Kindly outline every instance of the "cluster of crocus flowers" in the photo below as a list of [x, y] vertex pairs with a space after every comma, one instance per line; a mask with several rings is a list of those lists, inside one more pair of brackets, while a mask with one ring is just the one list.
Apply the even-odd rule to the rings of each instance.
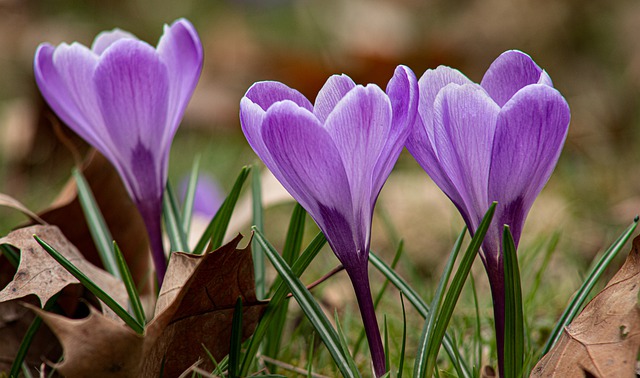
[[119, 29], [99, 34], [90, 49], [78, 43], [55, 46], [44, 43], [36, 51], [34, 66], [36, 81], [45, 99], [62, 121], [105, 156], [117, 169], [128, 192], [143, 218], [148, 232], [153, 259], [159, 283], [163, 279], [167, 264], [162, 242], [161, 218], [163, 193], [166, 185], [169, 153], [172, 140], [197, 83], [202, 68], [203, 52], [199, 38], [192, 24], [182, 18], [166, 28], [156, 48]]
[[407, 148], [427, 173], [457, 207], [471, 232], [476, 230], [483, 216], [493, 201], [497, 201], [496, 213], [483, 243], [481, 257], [488, 274], [493, 297], [499, 365], [502, 373], [503, 362], [504, 312], [504, 273], [502, 247], [502, 225], [509, 225], [517, 247], [526, 217], [535, 199], [548, 180], [557, 162], [567, 134], [570, 117], [569, 108], [564, 98], [552, 85], [550, 77], [527, 55], [518, 51], [507, 51], [493, 62], [479, 85], [472, 82], [457, 70], [441, 66], [434, 70], [427, 70], [419, 80], [420, 100], [416, 125], [407, 143]]
[[328, 242], [351, 279], [360, 309], [370, 349], [375, 376], [382, 376], [386, 371], [384, 353], [371, 296], [368, 275], [368, 260], [372, 218], [375, 202], [401, 151], [414, 123], [418, 99], [417, 79], [408, 67], [398, 66], [385, 91], [375, 85], [357, 86], [347, 75], [332, 76], [321, 89], [313, 106], [301, 93], [278, 82], [260, 82], [253, 85], [242, 99], [240, 105], [240, 118], [243, 132], [255, 152], [292, 196], [305, 208], [327, 237]]

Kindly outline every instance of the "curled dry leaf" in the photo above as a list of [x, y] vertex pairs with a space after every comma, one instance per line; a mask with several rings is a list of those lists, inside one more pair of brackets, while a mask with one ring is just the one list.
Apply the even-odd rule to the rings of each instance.
[[64, 349], [64, 362], [55, 366], [63, 375], [71, 377], [157, 377], [162, 369], [166, 377], [178, 376], [196, 361], [203, 360], [199, 367], [208, 369], [213, 367], [202, 345], [206, 347], [217, 361], [229, 353], [230, 333], [235, 301], [239, 295], [243, 298], [243, 340], [252, 333], [266, 305], [256, 299], [252, 259], [249, 247], [242, 250], [237, 249], [241, 235], [215, 251], [201, 256], [178, 253], [172, 254], [167, 273], [157, 304], [155, 317], [146, 327], [144, 336], [138, 336], [123, 324], [114, 322], [95, 310], [86, 319], [74, 320], [38, 311], [60, 341]]
[[[125, 189], [118, 174], [109, 162], [100, 154], [94, 151], [87, 156], [81, 170], [89, 185], [111, 233], [123, 253], [137, 287], [141, 288], [141, 294], [151, 293], [152, 283], [153, 276], [150, 272], [151, 268], [146, 229], [140, 215]], [[40, 213], [40, 217], [50, 224], [58, 226], [67, 239], [80, 250], [87, 260], [97, 266], [102, 266], [99, 256], [88, 227], [84, 219], [84, 215], [77, 194], [75, 181], [70, 179], [50, 208]]]
[[42, 248], [32, 236], [37, 235], [52, 246], [120, 304], [126, 306], [128, 298], [123, 283], [103, 270], [88, 262], [79, 252], [65, 237], [57, 227], [36, 225], [16, 230], [0, 240], [0, 244], [8, 244], [20, 249], [20, 263], [13, 279], [0, 293], [0, 303], [33, 294], [40, 298], [41, 307], [54, 295], [70, 284], [79, 284], [78, 280], [67, 271]]
[[20, 202], [12, 197], [6, 194], [0, 193], [0, 206], [5, 206], [17, 210], [21, 212], [28, 217], [33, 221], [42, 224], [46, 224], [46, 222]]
[[553, 349], [539, 361], [532, 372], [531, 377], [544, 377], [581, 378], [590, 376], [619, 378], [636, 377], [636, 360], [640, 344], [640, 309], [638, 305], [638, 295], [640, 287], [640, 236], [634, 239], [632, 249], [625, 263], [602, 291], [586, 306], [582, 312], [565, 330]]

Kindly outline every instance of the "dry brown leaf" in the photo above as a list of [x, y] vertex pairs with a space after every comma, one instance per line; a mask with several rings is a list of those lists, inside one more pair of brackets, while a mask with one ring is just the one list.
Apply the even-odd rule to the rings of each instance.
[[21, 212], [25, 215], [30, 218], [35, 222], [42, 224], [46, 224], [46, 222], [20, 202], [12, 197], [6, 194], [0, 193], [0, 206], [5, 206], [17, 210]]
[[540, 360], [532, 372], [531, 377], [543, 377], [582, 378], [586, 376], [619, 378], [635, 377], [636, 359], [640, 345], [640, 307], [638, 307], [638, 294], [640, 287], [640, 236], [634, 239], [632, 249], [625, 263], [602, 291], [586, 306], [582, 312], [564, 331], [560, 339], [551, 351]]
[[0, 239], [0, 244], [9, 244], [21, 250], [20, 257], [20, 263], [13, 279], [0, 293], [0, 303], [33, 294], [38, 297], [42, 306], [54, 295], [70, 284], [79, 284], [78, 280], [74, 277], [46, 252], [34, 239], [33, 234], [37, 235], [57, 250], [100, 287], [122, 305], [126, 305], [128, 299], [125, 288], [123, 283], [103, 270], [88, 262], [66, 238], [57, 227], [36, 225], [14, 231], [5, 237]]
[[63, 375], [71, 377], [125, 377], [158, 376], [163, 363], [165, 377], [177, 376], [201, 358], [203, 362], [198, 366], [208, 369], [212, 367], [202, 344], [219, 360], [228, 354], [234, 305], [238, 296], [243, 297], [243, 340], [251, 334], [267, 303], [256, 300], [252, 259], [250, 248], [240, 250], [236, 247], [241, 238], [240, 234], [234, 240], [215, 251], [202, 256], [179, 253], [173, 253], [156, 308], [156, 315], [146, 328], [144, 337], [137, 336], [124, 324], [116, 323], [94, 310], [88, 318], [77, 320], [68, 319], [57, 315], [39, 313], [59, 339], [64, 349], [64, 362], [55, 366]]
[[[109, 162], [97, 152], [89, 154], [82, 168], [82, 172], [90, 187], [114, 240], [118, 243], [130, 270], [133, 278], [143, 294], [151, 291], [153, 274], [150, 274], [151, 268], [146, 229], [141, 217], [126, 191], [118, 174]], [[97, 266], [102, 267], [101, 261], [87, 225], [84, 221], [84, 215], [78, 199], [75, 182], [72, 178], [59, 195], [50, 208], [40, 213], [41, 218], [50, 224], [58, 226], [67, 239], [77, 248], [88, 261]]]

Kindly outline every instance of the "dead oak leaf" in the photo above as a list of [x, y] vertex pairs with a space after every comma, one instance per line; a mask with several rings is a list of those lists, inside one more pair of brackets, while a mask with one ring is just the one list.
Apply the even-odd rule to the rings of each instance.
[[120, 304], [126, 306], [128, 299], [125, 288], [123, 283], [105, 271], [88, 262], [66, 238], [58, 228], [54, 226], [35, 225], [13, 231], [8, 235], [0, 239], [0, 244], [8, 244], [20, 249], [20, 263], [12, 281], [0, 292], [0, 303], [33, 294], [39, 298], [41, 306], [53, 296], [69, 285], [74, 284], [79, 284], [79, 281], [46, 252], [34, 239], [33, 234], [37, 235], [52, 246]]
[[[159, 376], [161, 369], [166, 377], [178, 376], [198, 360], [202, 360], [201, 368], [208, 369], [212, 367], [203, 345], [208, 349], [216, 360], [222, 359], [229, 351], [233, 306], [238, 296], [243, 297], [243, 340], [253, 332], [267, 303], [256, 300], [251, 248], [237, 249], [240, 236], [213, 252], [200, 256], [181, 253], [172, 253], [165, 279], [156, 308], [155, 318], [146, 326], [144, 336], [137, 335], [123, 324], [114, 322], [94, 310], [87, 319], [74, 320], [55, 315], [39, 313], [59, 339], [64, 349], [64, 362], [55, 366], [63, 375], [71, 377], [124, 377]], [[96, 351], [87, 355], [86, 350]]]
[[566, 378], [591, 376], [600, 377], [635, 377], [636, 359], [640, 345], [640, 309], [638, 305], [638, 293], [640, 289], [640, 236], [634, 239], [632, 249], [624, 264], [602, 291], [589, 302], [582, 312], [565, 330], [553, 349], [539, 361], [532, 372], [531, 377], [561, 377]]

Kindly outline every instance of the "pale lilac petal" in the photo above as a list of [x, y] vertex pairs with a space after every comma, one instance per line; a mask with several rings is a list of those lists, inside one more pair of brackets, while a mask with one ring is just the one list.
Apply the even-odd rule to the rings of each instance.
[[183, 116], [184, 112], [197, 84], [202, 69], [203, 59], [203, 49], [196, 30], [190, 22], [184, 19], [179, 19], [170, 26], [165, 25], [164, 32], [157, 46], [157, 52], [160, 58], [165, 64], [169, 73], [171, 91], [169, 92], [168, 107], [171, 118], [168, 122], [169, 131], [165, 132], [165, 138], [162, 142], [163, 147], [170, 142]]
[[456, 188], [451, 182], [440, 164], [434, 144], [434, 104], [437, 94], [446, 86], [451, 83], [460, 85], [472, 83], [469, 79], [457, 70], [444, 66], [440, 66], [434, 70], [427, 70], [419, 80], [419, 99], [418, 112], [413, 129], [407, 140], [406, 146], [409, 151], [434, 182], [445, 192], [458, 208], [464, 205], [462, 199]]
[[[132, 40], [121, 40], [106, 51], [95, 71], [94, 84], [104, 122], [109, 126], [106, 131], [113, 149], [112, 153], [117, 154], [116, 161], [111, 161], [125, 177], [125, 182], [133, 195], [138, 198], [143, 198], [149, 191], [155, 194], [162, 193], [166, 179], [166, 158], [168, 154], [168, 147], [160, 144], [168, 132], [173, 137], [173, 131], [167, 127], [167, 109], [169, 85], [168, 73], [165, 65], [158, 59], [154, 49], [148, 45]], [[143, 167], [141, 172], [132, 172]], [[145, 169], [153, 171], [144, 173]]]
[[392, 170], [404, 146], [406, 141], [414, 126], [417, 112], [418, 101], [419, 97], [417, 79], [412, 70], [403, 65], [397, 67], [392, 78], [389, 82], [386, 89], [386, 93], [391, 104], [392, 112], [391, 129], [379, 158], [374, 169], [374, 174], [371, 203], [371, 207], [373, 208], [378, 195]]
[[105, 53], [96, 69], [93, 79], [105, 125], [109, 125], [107, 132], [113, 143], [119, 150], [130, 151], [139, 143], [158, 149], [164, 133], [172, 133], [167, 127], [167, 110], [169, 86], [169, 81], [167, 68], [158, 58], [153, 48], [148, 45], [131, 40], [123, 40], [115, 44]]
[[265, 117], [262, 132], [265, 144], [280, 172], [272, 172], [285, 187], [307, 210], [324, 232], [341, 261], [358, 250], [358, 244], [363, 244], [363, 241], [356, 241], [355, 224], [353, 217], [352, 194], [340, 154], [331, 137], [313, 114], [289, 101], [283, 101], [275, 104], [269, 108]]
[[380, 158], [391, 132], [392, 111], [389, 99], [383, 91], [374, 84], [366, 87], [358, 86], [351, 90], [337, 105], [325, 123], [325, 128], [331, 136], [344, 165], [344, 169], [348, 178], [353, 199], [354, 213], [362, 212], [362, 229], [356, 230], [368, 237], [372, 209], [371, 200], [377, 193], [372, 193], [376, 163]]
[[492, 155], [488, 197], [490, 201], [497, 200], [498, 204], [495, 217], [499, 221], [499, 225], [509, 224], [517, 246], [526, 216], [535, 199], [548, 180], [557, 162], [568, 131], [570, 112], [566, 101], [558, 91], [548, 86], [538, 84], [528, 86], [517, 93], [503, 108], [498, 117]]
[[498, 105], [502, 107], [516, 92], [528, 85], [538, 83], [541, 79], [543, 71], [528, 55], [520, 51], [515, 50], [511, 50], [503, 53], [493, 62], [485, 74], [482, 80], [481, 85], [489, 94]]
[[[454, 84], [450, 84], [441, 91], [436, 98], [434, 105], [435, 112], [434, 123], [435, 145], [439, 160], [443, 170], [460, 196], [463, 204], [455, 204], [467, 210], [472, 230], [477, 227], [480, 219], [488, 208], [487, 195], [487, 187], [491, 154], [496, 120], [500, 109], [491, 99], [482, 88], [474, 84], [466, 84], [461, 86]], [[456, 194], [446, 193], [452, 199]]]
[[327, 118], [337, 104], [346, 94], [348, 92], [356, 86], [352, 79], [346, 75], [334, 75], [329, 78], [319, 92], [316, 99], [313, 111], [316, 116], [323, 125]]
[[132, 39], [137, 40], [137, 38], [132, 34], [126, 31], [117, 28], [110, 31], [106, 31], [102, 32], [96, 36], [92, 45], [91, 49], [94, 53], [98, 55], [102, 55], [105, 50], [110, 46], [117, 41], [121, 39]]
[[270, 106], [280, 101], [289, 100], [306, 109], [313, 112], [313, 107], [307, 98], [298, 91], [287, 86], [279, 82], [270, 81], [256, 82], [250, 87], [244, 97], [246, 97], [266, 111]]

